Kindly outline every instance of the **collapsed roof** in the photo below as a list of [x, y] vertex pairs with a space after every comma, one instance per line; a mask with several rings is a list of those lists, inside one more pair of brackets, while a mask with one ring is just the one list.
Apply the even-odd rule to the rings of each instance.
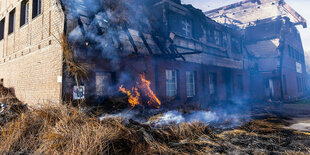
[[290, 21], [296, 25], [301, 25], [305, 28], [307, 28], [307, 21], [298, 13], [290, 6], [283, 0], [243, 0], [243, 1], [229, 5], [216, 9], [204, 13], [209, 17], [215, 20], [220, 23], [227, 25], [236, 25], [243, 28], [249, 25], [255, 25], [255, 22], [259, 20], [272, 19], [280, 17], [286, 17], [290, 19]]

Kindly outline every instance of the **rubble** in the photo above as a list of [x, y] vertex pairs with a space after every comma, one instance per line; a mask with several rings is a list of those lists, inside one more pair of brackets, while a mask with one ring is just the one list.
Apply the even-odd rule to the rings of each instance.
[[8, 107], [6, 105], [0, 102], [1, 108], [0, 114]]
[[11, 90], [5, 87], [1, 84], [0, 85], [0, 102], [1, 106], [0, 119], [0, 126], [8, 122], [12, 121], [18, 117], [22, 113], [26, 111], [27, 109], [27, 105], [24, 104], [15, 97]]

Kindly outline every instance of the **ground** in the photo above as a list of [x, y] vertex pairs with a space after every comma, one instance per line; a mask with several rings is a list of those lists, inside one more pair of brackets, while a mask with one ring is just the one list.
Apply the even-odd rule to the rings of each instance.
[[[136, 121], [131, 119], [121, 118], [122, 115], [116, 115], [99, 120], [97, 115], [103, 112], [98, 109], [86, 112], [83, 110], [70, 106], [58, 106], [52, 107], [48, 106], [35, 109], [27, 109], [16, 99], [2, 100], [0, 101], [8, 103], [6, 111], [0, 115], [0, 154], [178, 154], [284, 154], [310, 154], [310, 133], [307, 127], [310, 119], [306, 114], [310, 114], [307, 110], [310, 110], [306, 104], [288, 104], [283, 106], [275, 105], [269, 103], [265, 106], [258, 108], [252, 108], [249, 119], [236, 126], [228, 128], [222, 128], [224, 124], [229, 124], [231, 120], [217, 124], [209, 124], [196, 122], [192, 123], [168, 124], [169, 125], [156, 126], [140, 121]], [[144, 116], [156, 120], [154, 117]], [[13, 103], [17, 101], [17, 105]]]

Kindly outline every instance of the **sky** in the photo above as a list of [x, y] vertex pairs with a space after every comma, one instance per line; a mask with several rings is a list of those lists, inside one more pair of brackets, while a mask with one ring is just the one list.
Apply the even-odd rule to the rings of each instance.
[[[305, 51], [309, 53], [310, 53], [310, 6], [310, 0], [285, 0], [287, 3], [307, 20], [309, 28], [304, 29], [302, 26], [298, 26], [302, 39]], [[187, 4], [191, 4], [197, 8], [199, 8], [204, 11], [206, 11], [221, 7], [227, 5], [241, 1], [242, 0], [182, 0], [183, 3]]]

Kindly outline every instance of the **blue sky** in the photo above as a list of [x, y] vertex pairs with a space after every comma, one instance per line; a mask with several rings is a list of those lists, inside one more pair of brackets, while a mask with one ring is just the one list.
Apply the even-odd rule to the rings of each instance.
[[[298, 26], [303, 42], [303, 43], [305, 50], [306, 51], [310, 53], [310, 8], [310, 0], [284, 0], [291, 6], [300, 14], [305, 18], [307, 19], [309, 28], [304, 29], [302, 26]], [[182, 2], [187, 4], [191, 4], [196, 7], [201, 9], [204, 11], [212, 10], [213, 9], [230, 4], [241, 1], [242, 0], [182, 0]]]

